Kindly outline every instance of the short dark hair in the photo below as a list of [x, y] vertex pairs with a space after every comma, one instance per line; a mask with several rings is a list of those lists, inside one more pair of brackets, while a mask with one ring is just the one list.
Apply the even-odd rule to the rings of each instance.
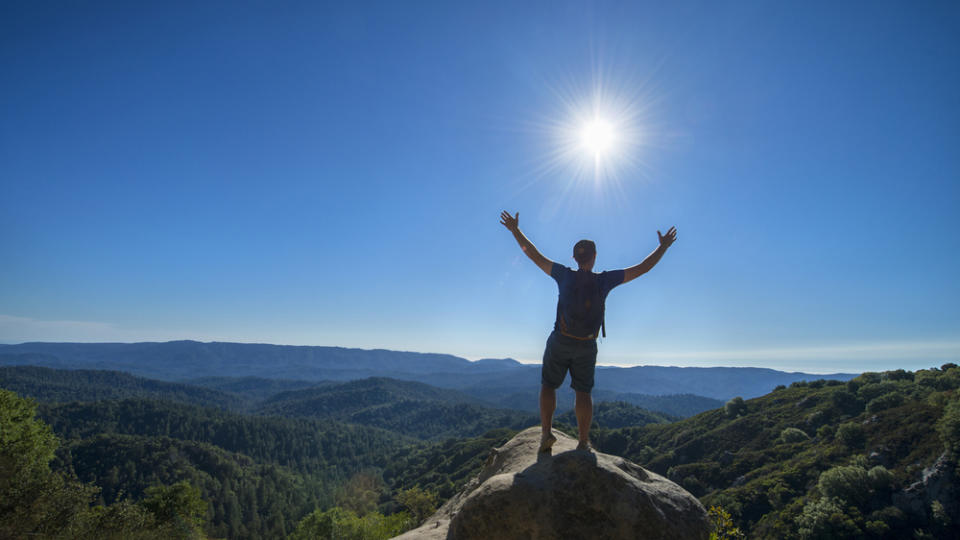
[[594, 242], [590, 240], [584, 239], [577, 242], [574, 247], [573, 254], [574, 257], [577, 262], [582, 265], [590, 261], [596, 254], [596, 247]]

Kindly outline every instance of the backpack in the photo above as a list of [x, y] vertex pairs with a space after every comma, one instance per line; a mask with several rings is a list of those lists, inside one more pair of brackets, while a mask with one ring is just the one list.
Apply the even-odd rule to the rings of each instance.
[[557, 327], [561, 333], [567, 336], [579, 339], [596, 339], [601, 331], [605, 338], [604, 309], [604, 300], [601, 296], [598, 276], [590, 271], [584, 270], [576, 270], [575, 284], [565, 306], [558, 304], [557, 321]]

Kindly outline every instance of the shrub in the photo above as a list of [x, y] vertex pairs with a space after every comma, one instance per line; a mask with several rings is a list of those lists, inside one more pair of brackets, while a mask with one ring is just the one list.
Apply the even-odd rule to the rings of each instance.
[[882, 538], [887, 535], [890, 531], [890, 527], [882, 521], [868, 521], [865, 525], [865, 529], [868, 534], [873, 537]]
[[885, 493], [892, 489], [894, 481], [894, 476], [889, 470], [882, 466], [877, 465], [871, 468], [868, 472], [868, 479], [871, 489], [876, 492]]
[[896, 369], [898, 370], [888, 371], [883, 373], [882, 375], [884, 379], [893, 381], [904, 380], [909, 381], [913, 381], [914, 377], [914, 373], [901, 369]]
[[737, 396], [728, 401], [724, 407], [724, 411], [727, 417], [732, 418], [745, 414], [747, 410], [747, 407], [742, 397]]
[[288, 538], [295, 540], [304, 540], [318, 538], [335, 538], [347, 540], [369, 540], [393, 538], [413, 526], [413, 522], [409, 515], [403, 512], [387, 516], [383, 516], [377, 512], [371, 512], [362, 517], [351, 511], [335, 507], [325, 511], [317, 510], [302, 519], [296, 529]]
[[851, 380], [859, 382], [862, 385], [880, 382], [882, 379], [882, 374], [875, 372], [865, 372]]
[[851, 448], [861, 447], [865, 441], [865, 434], [863, 426], [861, 424], [854, 422], [847, 422], [840, 425], [837, 430], [836, 436], [842, 443]]
[[811, 428], [815, 428], [823, 424], [827, 420], [826, 416], [823, 411], [815, 411], [805, 416], [804, 422], [807, 426]]
[[960, 401], [955, 400], [948, 403], [944, 409], [943, 415], [937, 423], [937, 429], [946, 450], [955, 454], [960, 454]]
[[831, 395], [831, 400], [835, 408], [844, 413], [851, 414], [859, 413], [862, 409], [862, 402], [858, 400], [858, 399], [854, 393], [846, 389], [837, 389]]
[[867, 404], [867, 411], [873, 413], [874, 413], [902, 405], [904, 400], [903, 396], [898, 392], [893, 392], [874, 398]]
[[862, 536], [862, 532], [853, 519], [845, 513], [838, 501], [824, 497], [817, 501], [810, 502], [805, 505], [801, 514], [797, 519], [798, 531], [801, 538], [806, 539], [835, 538], [856, 538]]
[[869, 520], [874, 520], [881, 521], [895, 528], [898, 528], [905, 523], [907, 518], [902, 510], [894, 506], [888, 506], [872, 512], [867, 516]]
[[863, 401], [868, 402], [877, 397], [895, 391], [900, 387], [898, 383], [893, 381], [881, 381], [883, 382], [872, 383], [864, 385], [858, 390], [858, 395]]
[[417, 524], [421, 523], [435, 512], [437, 504], [437, 496], [433, 493], [422, 489], [418, 486], [400, 492], [395, 498], [398, 503], [407, 510]]
[[746, 538], [746, 535], [737, 527], [735, 527], [731, 516], [723, 507], [717, 506], [711, 506], [708, 512], [708, 516], [711, 521], [712, 529], [710, 536], [710, 540], [733, 540]]
[[797, 428], [789, 427], [782, 430], [780, 437], [781, 441], [785, 443], [797, 443], [805, 441], [809, 439], [809, 436], [803, 431]]
[[829, 424], [825, 424], [817, 429], [816, 435], [821, 439], [826, 440], [832, 439], [836, 432], [836, 427]]
[[871, 483], [868, 471], [858, 466], [836, 466], [820, 474], [817, 486], [820, 492], [824, 497], [837, 499], [843, 502], [857, 505], [869, 499]]

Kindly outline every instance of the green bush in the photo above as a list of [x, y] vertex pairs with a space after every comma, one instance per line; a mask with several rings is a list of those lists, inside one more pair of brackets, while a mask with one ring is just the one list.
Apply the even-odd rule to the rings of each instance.
[[942, 417], [937, 423], [937, 429], [946, 450], [956, 455], [960, 453], [960, 400], [953, 400], [946, 405]]
[[817, 429], [816, 433], [817, 437], [825, 441], [827, 441], [833, 438], [836, 432], [837, 428], [833, 425], [829, 424], [825, 424]]
[[840, 425], [837, 429], [836, 437], [839, 440], [849, 448], [855, 448], [862, 447], [865, 441], [865, 431], [862, 425], [856, 422], [847, 422]]
[[862, 411], [862, 403], [853, 392], [846, 389], [836, 389], [831, 395], [831, 401], [834, 407], [841, 412], [848, 414], [856, 414]]
[[423, 523], [429, 516], [433, 514], [437, 507], [437, 496], [433, 493], [422, 489], [418, 486], [402, 491], [395, 497], [397, 502], [410, 514], [417, 524]]
[[841, 505], [837, 500], [824, 497], [816, 501], [809, 502], [805, 505], [801, 514], [796, 521], [798, 527], [797, 531], [801, 539], [812, 539], [859, 538], [863, 533], [853, 518], [846, 513]]
[[877, 465], [871, 468], [868, 472], [868, 480], [871, 488], [874, 492], [881, 493], [889, 492], [893, 488], [894, 480], [894, 476], [889, 470], [882, 466]]
[[875, 398], [869, 401], [866, 408], [868, 412], [873, 413], [900, 406], [904, 401], [903, 395], [895, 391]]
[[836, 466], [822, 473], [819, 478], [817, 488], [824, 497], [837, 499], [843, 502], [857, 505], [869, 499], [871, 484], [870, 476], [867, 470], [858, 466]]
[[725, 404], [724, 411], [727, 417], [732, 418], [746, 414], [747, 407], [742, 397], [737, 396], [730, 400]]
[[882, 374], [875, 372], [865, 372], [852, 380], [858, 381], [861, 385], [875, 383], [879, 383], [882, 379]]
[[894, 381], [900, 380], [913, 381], [914, 377], [914, 373], [901, 369], [889, 371], [883, 373], [882, 376], [884, 379]]
[[746, 536], [739, 528], [734, 525], [731, 514], [722, 507], [718, 506], [711, 506], [708, 512], [708, 516], [711, 522], [712, 527], [712, 531], [710, 535], [710, 540], [737, 540], [746, 538]]
[[352, 511], [335, 507], [325, 511], [317, 510], [305, 517], [297, 526], [294, 532], [287, 537], [291, 540], [311, 540], [326, 539], [349, 540], [378, 540], [392, 538], [411, 528], [413, 521], [409, 515], [405, 512], [384, 516], [376, 512], [371, 512], [361, 517]]
[[899, 389], [901, 383], [890, 381], [881, 381], [883, 382], [872, 383], [864, 385], [858, 390], [858, 397], [865, 402], [869, 402], [875, 398], [895, 391]]
[[788, 427], [781, 431], [780, 438], [783, 443], [797, 443], [809, 440], [809, 436], [803, 431], [797, 428]]

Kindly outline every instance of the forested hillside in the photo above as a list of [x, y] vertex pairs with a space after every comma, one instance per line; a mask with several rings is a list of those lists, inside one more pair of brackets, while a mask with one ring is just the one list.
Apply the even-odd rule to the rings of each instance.
[[[593, 417], [593, 428], [618, 428], [634, 426], [638, 427], [654, 423], [669, 423], [681, 419], [678, 417], [654, 412], [623, 402], [602, 402], [594, 404]], [[555, 421], [559, 423], [565, 423], [576, 427], [576, 418], [573, 410], [556, 417]]]
[[324, 480], [333, 480], [366, 467], [382, 467], [388, 455], [414, 440], [386, 430], [337, 422], [238, 414], [219, 410], [152, 400], [132, 399], [88, 403], [44, 404], [39, 407], [40, 418], [53, 427], [55, 433], [66, 440], [86, 439], [105, 434], [163, 437], [211, 444], [228, 451], [241, 453], [262, 462], [274, 463], [306, 473], [323, 475]]
[[494, 408], [478, 399], [456, 391], [437, 388], [421, 383], [381, 378], [371, 378], [353, 382], [281, 393], [269, 399], [259, 407], [259, 413], [295, 417], [326, 418], [394, 430], [402, 434], [425, 439], [451, 437], [471, 437], [495, 428], [521, 429], [539, 421], [534, 414]]
[[[258, 414], [226, 409], [221, 398], [234, 393], [174, 384], [168, 387], [119, 373], [19, 369], [2, 371], [6, 381], [47, 401], [40, 404], [36, 434], [51, 426], [61, 443], [34, 441], [48, 450], [53, 469], [31, 473], [51, 495], [44, 504], [74, 508], [76, 519], [50, 517], [47, 522], [88, 530], [119, 528], [146, 538], [163, 530], [164, 537], [189, 537], [191, 530], [225, 538], [311, 538], [332, 527], [373, 538], [383, 538], [415, 525], [474, 476], [492, 448], [504, 443], [520, 428], [538, 423], [530, 413], [497, 410], [466, 394], [413, 382], [379, 378], [297, 388], [288, 382], [219, 379], [212, 384], [284, 389], [260, 402]], [[757, 399], [731, 399], [722, 407], [680, 420], [626, 403], [596, 403], [593, 440], [600, 451], [621, 455], [669, 477], [700, 498], [731, 513], [733, 522], [753, 538], [943, 538], [960, 532], [957, 452], [960, 447], [960, 369], [950, 363], [938, 369], [863, 374], [849, 381], [825, 380], [792, 383]], [[157, 506], [164, 500], [178, 508], [195, 508], [190, 522], [174, 522]], [[29, 422], [19, 399], [6, 392], [7, 422]], [[6, 508], [0, 526], [33, 526], [16, 509]], [[560, 412], [555, 426], [572, 433], [576, 422], [570, 413]], [[178, 402], [153, 399], [167, 388]], [[9, 456], [14, 447], [8, 438], [1, 449]], [[99, 396], [128, 396], [138, 397], [94, 400]], [[66, 396], [88, 400], [62, 402]]]
[[596, 440], [599, 450], [622, 455], [672, 479], [702, 499], [705, 505], [723, 505], [751, 538], [945, 538], [960, 535], [957, 451], [960, 447], [960, 368], [948, 363], [941, 368], [910, 372], [866, 373], [846, 383], [831, 381], [797, 383], [753, 400], [732, 399], [725, 407], [671, 424], [597, 431]]

